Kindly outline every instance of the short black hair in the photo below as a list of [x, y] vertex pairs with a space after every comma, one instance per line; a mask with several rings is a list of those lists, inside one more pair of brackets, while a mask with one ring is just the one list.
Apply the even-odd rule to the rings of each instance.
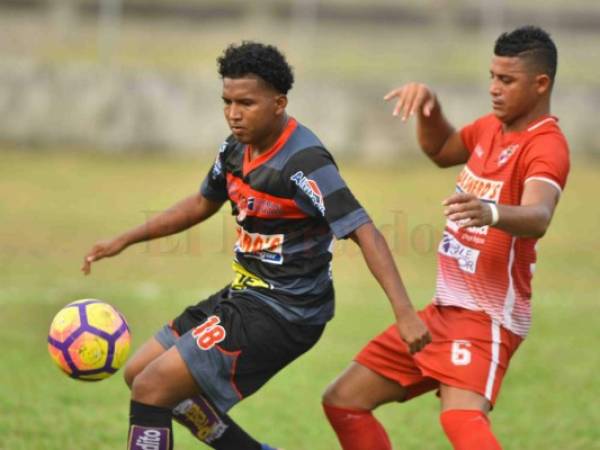
[[514, 56], [526, 58], [532, 62], [536, 69], [548, 75], [553, 83], [555, 78], [557, 66], [557, 50], [555, 45], [549, 34], [541, 28], [536, 26], [528, 25], [517, 28], [510, 32], [506, 32], [500, 35], [495, 43], [494, 54], [498, 56], [514, 57]]
[[251, 74], [259, 77], [280, 93], [287, 94], [294, 82], [293, 70], [287, 62], [284, 55], [274, 46], [250, 41], [244, 41], [239, 45], [231, 44], [217, 60], [219, 69], [219, 73], [222, 78], [241, 78]]

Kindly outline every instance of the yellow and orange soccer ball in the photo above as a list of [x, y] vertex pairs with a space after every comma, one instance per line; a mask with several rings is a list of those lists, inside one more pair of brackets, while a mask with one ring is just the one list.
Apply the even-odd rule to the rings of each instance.
[[72, 378], [87, 381], [98, 381], [109, 377], [125, 364], [130, 349], [131, 337], [128, 325], [123, 315], [108, 303], [93, 299], [83, 299], [71, 303], [67, 305], [57, 313], [52, 322], [48, 337], [48, 350], [53, 360], [62, 371]]

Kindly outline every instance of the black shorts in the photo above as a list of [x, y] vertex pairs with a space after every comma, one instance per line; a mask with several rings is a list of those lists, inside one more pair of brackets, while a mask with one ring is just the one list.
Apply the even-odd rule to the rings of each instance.
[[175, 345], [201, 389], [221, 411], [226, 412], [239, 401], [255, 392], [281, 369], [313, 346], [322, 335], [325, 325], [303, 325], [292, 323], [284, 319], [268, 305], [254, 297], [226, 288], [193, 306], [187, 308], [169, 324], [159, 331], [155, 337], [166, 348]]

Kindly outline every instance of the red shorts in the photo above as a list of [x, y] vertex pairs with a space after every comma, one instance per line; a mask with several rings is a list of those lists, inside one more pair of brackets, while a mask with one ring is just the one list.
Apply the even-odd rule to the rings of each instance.
[[408, 399], [439, 387], [439, 383], [476, 392], [486, 397], [494, 405], [511, 357], [522, 341], [522, 338], [493, 322], [487, 314], [457, 307], [439, 306], [431, 304], [418, 313], [430, 331], [433, 341], [415, 355], [410, 354], [407, 346], [400, 337], [396, 325], [391, 326], [381, 334], [370, 341], [354, 359], [358, 363], [389, 379], [396, 381], [408, 390]]

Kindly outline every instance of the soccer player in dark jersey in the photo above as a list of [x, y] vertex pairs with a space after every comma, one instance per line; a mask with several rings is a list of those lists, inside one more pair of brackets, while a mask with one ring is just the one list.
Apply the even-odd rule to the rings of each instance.
[[264, 450], [272, 448], [253, 439], [227, 416], [227, 411], [239, 401], [255, 392], [276, 373], [315, 344], [333, 315], [334, 295], [330, 268], [333, 238], [350, 238], [359, 245], [369, 268], [384, 290], [393, 308], [399, 333], [412, 352], [417, 352], [429, 342], [429, 333], [412, 307], [386, 242], [344, 182], [331, 155], [313, 133], [286, 113], [287, 93], [293, 84], [293, 74], [283, 55], [275, 47], [246, 41], [238, 46], [231, 45], [218, 60], [225, 116], [232, 133], [223, 144], [199, 191], [141, 225], [113, 239], [96, 244], [85, 257], [82, 270], [88, 274], [93, 262], [119, 253], [132, 244], [180, 232], [206, 220], [228, 200], [237, 224], [238, 237], [234, 250], [232, 283], [200, 303], [187, 308], [141, 347], [125, 368], [125, 378], [132, 391], [128, 450], [173, 448], [172, 418], [188, 427], [202, 442], [216, 449], [243, 450]]
[[447, 121], [437, 97], [429, 87], [420, 83], [409, 83], [389, 93], [387, 99], [397, 99], [395, 114], [406, 120], [413, 114], [416, 118], [419, 143], [425, 154], [440, 167], [464, 165], [457, 179], [454, 193], [444, 201], [446, 225], [438, 250], [438, 274], [433, 302], [419, 313], [432, 334], [432, 342], [416, 355], [412, 356], [392, 326], [370, 341], [347, 370], [328, 388], [324, 399], [325, 410], [344, 450], [390, 450], [391, 445], [383, 428], [370, 412], [384, 403], [408, 400], [429, 391], [438, 390], [441, 401], [440, 423], [454, 450], [499, 450], [501, 446], [492, 432], [488, 416], [496, 400], [511, 358], [529, 331], [531, 320], [531, 282], [536, 259], [535, 245], [548, 228], [569, 173], [569, 151], [567, 142], [558, 125], [558, 119], [550, 114], [550, 102], [557, 64], [557, 50], [550, 36], [539, 27], [525, 26], [503, 34], [496, 41], [490, 69], [490, 93], [493, 111], [457, 131]]

